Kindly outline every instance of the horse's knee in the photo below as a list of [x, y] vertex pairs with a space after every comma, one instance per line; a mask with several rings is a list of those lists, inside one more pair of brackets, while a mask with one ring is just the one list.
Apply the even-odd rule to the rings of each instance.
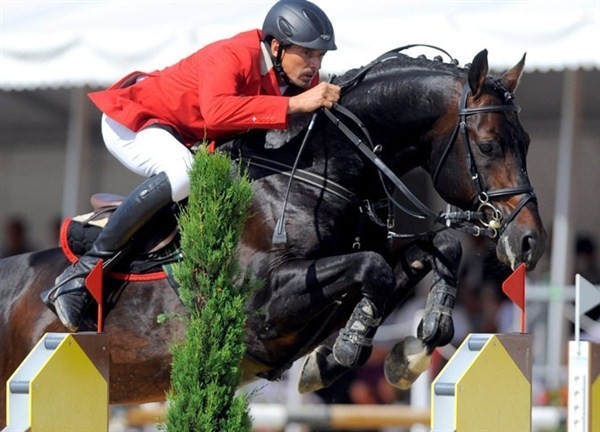
[[395, 279], [392, 268], [380, 254], [368, 251], [361, 253], [360, 265], [357, 269], [357, 276], [363, 287], [362, 292], [370, 297], [378, 297], [389, 294], [390, 290], [395, 285]]
[[447, 263], [448, 267], [454, 268], [455, 266], [457, 269], [462, 257], [462, 247], [460, 241], [455, 236], [448, 232], [440, 232], [434, 237], [433, 242], [434, 248], [440, 252], [440, 259], [443, 259]]

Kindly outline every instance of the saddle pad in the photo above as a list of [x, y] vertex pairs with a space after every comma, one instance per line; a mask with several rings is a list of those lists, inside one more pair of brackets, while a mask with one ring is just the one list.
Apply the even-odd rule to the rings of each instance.
[[[60, 245], [63, 252], [66, 257], [71, 263], [75, 263], [81, 255], [85, 254], [92, 246], [102, 229], [102, 223], [89, 223], [85, 215], [81, 217], [65, 219], [61, 227], [60, 234]], [[169, 257], [173, 255], [172, 251], [168, 251], [166, 255], [161, 257], [155, 262], [149, 259], [137, 259], [121, 265], [117, 270], [109, 272], [107, 275], [114, 279], [128, 281], [147, 281], [158, 280], [167, 278], [167, 274], [164, 270], [163, 265], [168, 261], [174, 261]]]

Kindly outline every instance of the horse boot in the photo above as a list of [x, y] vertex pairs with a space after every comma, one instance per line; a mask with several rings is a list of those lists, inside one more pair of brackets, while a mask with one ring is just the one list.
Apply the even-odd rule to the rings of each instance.
[[104, 260], [103, 270], [107, 271], [117, 263], [121, 256], [121, 251], [130, 241], [133, 236], [158, 212], [166, 206], [172, 203], [170, 181], [164, 172], [147, 179], [132, 192], [117, 208], [95, 241], [91, 249], [82, 256], [76, 263], [69, 267], [60, 275], [56, 278], [54, 287], [42, 293], [41, 298], [48, 307], [55, 312], [65, 327], [73, 332], [78, 331], [84, 317], [84, 313], [92, 303], [92, 297], [85, 286], [85, 279], [100, 259]]
[[336, 361], [341, 365], [349, 368], [353, 368], [364, 364], [368, 359], [372, 351], [372, 346], [373, 338], [382, 318], [382, 313], [369, 298], [363, 297], [356, 305], [346, 325], [340, 332], [333, 346], [333, 355]]

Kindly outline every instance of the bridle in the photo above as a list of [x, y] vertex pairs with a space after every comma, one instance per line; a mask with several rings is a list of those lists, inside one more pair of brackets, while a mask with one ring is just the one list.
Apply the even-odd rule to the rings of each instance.
[[[463, 87], [458, 109], [459, 119], [437, 164], [432, 176], [433, 184], [435, 186], [444, 163], [460, 132], [465, 149], [465, 155], [470, 177], [477, 191], [476, 204], [478, 213], [482, 213], [484, 217], [478, 217], [479, 223], [485, 227], [484, 235], [494, 238], [501, 234], [508, 225], [528, 202], [536, 199], [534, 191], [529, 182], [513, 187], [494, 189], [488, 189], [478, 171], [468, 134], [467, 117], [483, 113], [520, 112], [521, 108], [517, 105], [511, 103], [469, 108], [467, 106], [467, 98], [470, 91], [468, 81]], [[503, 212], [492, 203], [493, 198], [509, 196], [524, 195], [512, 212], [505, 219]], [[510, 92], [504, 91], [505, 102], [510, 102], [513, 96]], [[479, 231], [474, 234], [479, 236]], [[485, 220], [486, 215], [490, 218]]]
[[[467, 116], [484, 113], [520, 112], [520, 107], [513, 103], [467, 108], [467, 99], [470, 89], [467, 82], [463, 88], [458, 108], [458, 121], [434, 170], [432, 178], [435, 185], [447, 157], [460, 133], [465, 149], [465, 155], [470, 177], [477, 191], [476, 201], [472, 207], [477, 207], [477, 211], [466, 211], [451, 208], [445, 212], [435, 213], [413, 194], [409, 189], [377, 155], [375, 146], [366, 128], [354, 114], [339, 104], [335, 105], [331, 110], [322, 109], [326, 116], [374, 165], [379, 171], [388, 200], [395, 207], [419, 219], [429, 219], [446, 227], [456, 229], [477, 236], [484, 235], [493, 239], [498, 237], [514, 219], [523, 207], [529, 202], [536, 199], [533, 189], [529, 183], [513, 187], [494, 189], [488, 189], [478, 170], [468, 136]], [[491, 199], [513, 195], [525, 195], [507, 218]], [[398, 203], [384, 181], [384, 177], [392, 183], [395, 189], [404, 195], [421, 213], [417, 213]], [[363, 138], [359, 137], [336, 116], [334, 112], [341, 114], [360, 128]], [[406, 235], [393, 233], [388, 222], [388, 237], [414, 237], [419, 235]], [[509, 103], [513, 96], [506, 90], [504, 99]]]

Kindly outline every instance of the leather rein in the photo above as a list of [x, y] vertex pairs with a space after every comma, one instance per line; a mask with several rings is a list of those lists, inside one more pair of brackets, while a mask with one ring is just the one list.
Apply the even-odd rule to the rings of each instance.
[[[465, 82], [458, 108], [458, 121], [437, 164], [432, 177], [434, 186], [437, 182], [439, 174], [460, 132], [464, 146], [470, 177], [478, 193], [474, 204], [478, 209], [474, 212], [455, 209], [444, 212], [436, 213], [415, 196], [409, 189], [376, 154], [377, 148], [374, 144], [366, 128], [354, 114], [337, 103], [331, 110], [323, 109], [325, 115], [373, 164], [384, 178], [390, 181], [396, 189], [406, 197], [411, 204], [419, 210], [421, 214], [416, 213], [397, 202], [384, 183], [384, 189], [391, 203], [404, 212], [420, 219], [429, 219], [436, 223], [476, 236], [483, 235], [493, 238], [498, 237], [528, 202], [536, 199], [533, 189], [529, 183], [513, 187], [496, 189], [487, 189], [476, 165], [468, 134], [467, 117], [483, 113], [520, 112], [521, 108], [516, 104], [497, 105], [469, 108], [466, 105], [470, 87]], [[493, 203], [490, 199], [515, 195], [525, 195], [507, 217]], [[339, 113], [359, 126], [364, 136], [364, 140], [359, 137], [338, 118], [333, 112]], [[389, 237], [414, 237], [415, 235], [405, 235], [389, 232]], [[508, 91], [505, 97], [509, 102], [512, 97]]]
[[[464, 211], [449, 205], [447, 210], [436, 213], [420, 200], [377, 155], [381, 150], [381, 146], [375, 146], [366, 127], [356, 115], [338, 103], [330, 109], [322, 108], [314, 113], [297, 156], [296, 162], [292, 168], [286, 194], [279, 219], [273, 235], [273, 245], [285, 244], [287, 240], [285, 229], [285, 210], [292, 181], [296, 179], [307, 183], [306, 173], [298, 172], [296, 166], [302, 151], [311, 134], [316, 118], [321, 113], [346, 136], [356, 149], [364, 155], [377, 169], [385, 192], [390, 205], [418, 219], [429, 220], [443, 225], [445, 229], [451, 228], [476, 236], [484, 235], [493, 239], [498, 237], [528, 202], [536, 199], [533, 189], [529, 183], [509, 188], [487, 189], [478, 171], [468, 136], [467, 117], [483, 113], [520, 112], [520, 106], [511, 103], [470, 108], [466, 106], [470, 89], [467, 81], [464, 85], [458, 108], [458, 121], [435, 168], [432, 178], [434, 186], [445, 161], [460, 133], [465, 149], [465, 155], [471, 179], [478, 193], [474, 205], [477, 211]], [[350, 80], [341, 84], [342, 92], [347, 91], [360, 82], [374, 65], [398, 56], [399, 51], [416, 46], [425, 46], [439, 50], [447, 55], [456, 63], [446, 51], [430, 45], [415, 44], [399, 48], [385, 53], [363, 68]], [[492, 203], [491, 199], [513, 195], [524, 195], [520, 202], [507, 217]], [[344, 189], [345, 200], [349, 200], [351, 192], [327, 179], [312, 174], [312, 179], [308, 183], [340, 196], [340, 190]], [[412, 238], [428, 234], [399, 234], [391, 231], [394, 222], [387, 221], [388, 238]], [[419, 212], [410, 209], [398, 202], [394, 197], [394, 190], [398, 190]], [[361, 130], [362, 138], [356, 135], [339, 117], [345, 117]], [[383, 225], [372, 211], [371, 205], [367, 202], [366, 211], [375, 223]], [[269, 168], [275, 171], [284, 172], [273, 168], [272, 161], [263, 160], [263, 168]], [[505, 101], [510, 102], [512, 94], [505, 92]], [[386, 184], [386, 179], [394, 186], [391, 190]], [[318, 177], [320, 185], [314, 183]]]

